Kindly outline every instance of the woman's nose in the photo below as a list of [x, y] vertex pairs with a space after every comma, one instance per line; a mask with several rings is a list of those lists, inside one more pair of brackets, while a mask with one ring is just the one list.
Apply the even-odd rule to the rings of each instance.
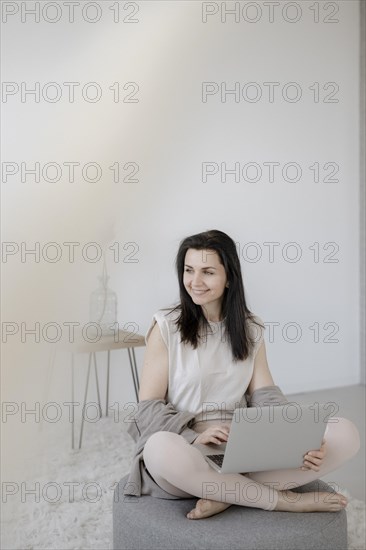
[[201, 284], [201, 276], [200, 274], [196, 274], [193, 276], [192, 283], [192, 284], [194, 288], [199, 288]]

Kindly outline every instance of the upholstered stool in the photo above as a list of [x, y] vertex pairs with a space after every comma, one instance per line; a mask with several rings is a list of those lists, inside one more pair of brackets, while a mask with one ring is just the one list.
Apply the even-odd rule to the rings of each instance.
[[[185, 515], [195, 506], [197, 499], [162, 499], [145, 495], [139, 497], [123, 495], [123, 489], [129, 476], [125, 476], [115, 489], [113, 509], [113, 524], [114, 550], [189, 550], [193, 549], [212, 550], [347, 550], [347, 518], [346, 511], [323, 513], [319, 512], [303, 513], [269, 511], [235, 505], [217, 515], [201, 520], [188, 520]], [[332, 492], [332, 488], [320, 479], [292, 490], [298, 492], [323, 491]]]

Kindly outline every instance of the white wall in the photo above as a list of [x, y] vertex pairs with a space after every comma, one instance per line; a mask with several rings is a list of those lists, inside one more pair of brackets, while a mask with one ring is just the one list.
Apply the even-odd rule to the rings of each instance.
[[[179, 298], [173, 262], [182, 237], [212, 228], [227, 232], [239, 245], [249, 307], [267, 323], [278, 323], [272, 343], [267, 330], [267, 353], [274, 380], [287, 393], [357, 384], [360, 380], [359, 335], [359, 231], [358, 220], [359, 172], [359, 1], [328, 2], [281, 3], [270, 23], [268, 8], [261, 2], [240, 4], [247, 19], [254, 19], [256, 6], [263, 12], [256, 24], [229, 16], [224, 24], [218, 12], [202, 22], [202, 2], [138, 2], [137, 23], [112, 22], [111, 2], [100, 3], [101, 20], [93, 24], [82, 19], [80, 11], [75, 12], [75, 23], [69, 23], [66, 8], [61, 6], [61, 19], [49, 24], [41, 13], [39, 23], [21, 12], [9, 16], [4, 26], [3, 81], [33, 85], [57, 82], [63, 94], [57, 102], [25, 96], [23, 103], [19, 92], [9, 96], [3, 105], [6, 139], [2, 161], [27, 164], [56, 162], [63, 168], [61, 180], [53, 183], [27, 175], [23, 183], [18, 172], [3, 185], [3, 198], [6, 205], [3, 240], [32, 246], [56, 241], [62, 249], [62, 259], [54, 263], [14, 254], [4, 266], [3, 320], [19, 323], [88, 322], [88, 301], [103, 265], [86, 261], [78, 250], [87, 242], [119, 242], [123, 259], [132, 249], [122, 250], [125, 242], [138, 244], [137, 263], [114, 262], [111, 250], [108, 257], [111, 287], [119, 294], [119, 323], [136, 322], [144, 335], [154, 312]], [[4, 348], [7, 400], [40, 399], [51, 343], [32, 344], [32, 336], [22, 343], [17, 333]], [[126, 352], [112, 353], [112, 401], [123, 403], [134, 399]], [[248, 182], [229, 174], [225, 184], [217, 173], [202, 182], [202, 166], [204, 162], [232, 165], [257, 163], [263, 171], [260, 181]], [[221, 102], [219, 92], [202, 101], [202, 82], [226, 83], [227, 89], [252, 83], [264, 94], [257, 102], [251, 102], [253, 86], [236, 103], [233, 94]], [[104, 172], [99, 182], [83, 181], [78, 167], [75, 182], [69, 182], [64, 162], [98, 163]], [[70, 385], [66, 361], [58, 357], [49, 398], [64, 400]], [[138, 183], [113, 182], [110, 165], [133, 161], [139, 165]], [[110, 85], [120, 82], [122, 98], [133, 89], [122, 90], [126, 81], [139, 84], [138, 103], [114, 102]], [[84, 100], [80, 90], [87, 82], [97, 82], [103, 94], [96, 103]], [[286, 163], [297, 163], [302, 173], [298, 182], [284, 181], [280, 173]], [[299, 341], [290, 343], [281, 334], [286, 323], [295, 323], [301, 332]], [[302, 257], [296, 263], [282, 257], [288, 243], [296, 243]], [[64, 242], [79, 242], [75, 262], [70, 264]], [[68, 100], [66, 82], [78, 82], [73, 103]], [[280, 163], [273, 182], [268, 177], [267, 162]], [[323, 181], [332, 171], [329, 162], [338, 165], [337, 182]], [[303, 93], [297, 102], [290, 101], [296, 88], [283, 88], [291, 82]], [[268, 98], [268, 81], [277, 83], [273, 103]], [[249, 261], [256, 250], [246, 244], [255, 243], [262, 256], [257, 262]], [[263, 243], [277, 243], [273, 261], [269, 261], [269, 246]], [[314, 182], [313, 163], [320, 165], [320, 182]], [[319, 6], [319, 22], [315, 22], [311, 5]], [[314, 101], [314, 84], [319, 83], [319, 102]], [[132, 12], [121, 4], [121, 19]], [[144, 352], [141, 348], [136, 352], [140, 368]], [[336, 326], [335, 342], [325, 342], [332, 332]], [[295, 332], [290, 327], [286, 338], [294, 340]], [[314, 261], [315, 246], [319, 246], [319, 261]], [[310, 327], [319, 327], [319, 342]], [[222, 4], [213, 2], [208, 8], [214, 11]], [[334, 249], [333, 263], [325, 262]], [[289, 168], [288, 179], [294, 178], [294, 169]], [[45, 16], [50, 19], [58, 15], [51, 11]], [[290, 258], [296, 249], [288, 248]]]
[[[140, 160], [147, 177], [131, 191], [119, 223], [126, 240], [133, 240], [140, 245], [140, 264], [114, 267], [114, 284], [125, 312], [120, 320], [136, 319], [144, 334], [154, 310], [177, 299], [177, 285], [173, 264], [180, 238], [212, 227], [225, 231], [244, 247], [247, 242], [259, 243], [263, 258], [254, 263], [242, 259], [244, 279], [250, 306], [267, 322], [277, 322], [273, 344], [267, 339], [268, 357], [276, 381], [287, 393], [359, 383], [358, 306], [359, 302], [358, 255], [359, 246], [358, 229], [358, 7], [356, 2], [340, 2], [337, 24], [314, 24], [304, 5], [303, 19], [297, 23], [221, 23], [217, 16], [203, 25], [198, 18], [199, 6], [179, 2], [161, 9], [161, 23], [168, 29], [175, 28], [167, 43], [145, 54], [146, 65], [158, 65], [154, 97], [148, 100], [150, 111], [144, 112], [139, 141], [147, 145], [148, 159]], [[273, 105], [265, 101], [235, 103], [231, 95], [224, 104], [215, 95], [205, 103], [200, 102], [201, 81], [227, 82], [228, 89], [236, 82], [298, 82], [304, 95], [296, 104], [281, 100], [277, 92]], [[208, 177], [207, 184], [201, 181], [201, 162], [226, 163], [232, 167], [235, 162], [262, 164], [269, 161], [282, 163], [296, 162], [302, 167], [302, 177], [298, 183], [285, 182], [279, 177], [271, 184], [265, 174], [258, 183], [235, 182], [232, 175], [222, 184], [220, 175]], [[338, 103], [315, 103], [309, 87], [314, 83], [336, 82], [339, 86]], [[339, 166], [338, 183], [323, 182], [325, 170], [316, 184], [309, 166], [334, 162]], [[284, 260], [281, 251], [288, 242], [297, 242], [303, 256], [296, 264]], [[282, 335], [282, 328], [289, 322], [297, 323], [301, 331], [299, 342], [289, 344]], [[269, 246], [265, 242], [279, 242], [272, 264], [268, 258]], [[333, 247], [324, 250], [325, 244], [334, 242], [339, 251], [331, 257]], [[320, 259], [314, 262], [314, 243], [319, 243]], [[319, 342], [310, 327], [318, 323]], [[295, 332], [289, 329], [288, 338], [295, 339]], [[338, 263], [325, 263], [327, 257]], [[246, 256], [255, 254], [252, 247]], [[326, 342], [327, 337], [339, 342]], [[332, 336], [334, 326], [338, 332]]]
[[361, 3], [360, 10], [360, 32], [361, 36], [360, 45], [360, 144], [360, 202], [359, 206], [360, 216], [360, 278], [361, 284], [360, 295], [360, 340], [361, 380], [362, 384], [366, 384], [366, 153], [366, 76], [366, 72], [365, 68], [366, 62], [366, 7], [365, 3]]

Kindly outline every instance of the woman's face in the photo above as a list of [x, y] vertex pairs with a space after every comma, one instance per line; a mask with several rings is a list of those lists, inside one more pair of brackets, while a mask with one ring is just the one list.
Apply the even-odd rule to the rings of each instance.
[[220, 316], [222, 299], [227, 281], [227, 277], [224, 267], [221, 263], [218, 254], [212, 250], [202, 250], [188, 249], [185, 258], [183, 281], [185, 288], [195, 304], [202, 306], [210, 317], [215, 316]]

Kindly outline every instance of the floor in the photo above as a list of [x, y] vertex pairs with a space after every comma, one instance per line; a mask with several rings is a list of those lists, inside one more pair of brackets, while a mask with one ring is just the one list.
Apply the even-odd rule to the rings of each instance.
[[306, 393], [290, 394], [286, 394], [286, 398], [290, 401], [293, 400], [300, 404], [310, 404], [315, 401], [321, 404], [332, 402], [339, 406], [339, 411], [333, 416], [345, 417], [352, 421], [357, 427], [359, 431], [361, 439], [361, 447], [359, 453], [335, 472], [321, 478], [325, 481], [333, 481], [343, 488], [347, 489], [353, 497], [363, 501], [366, 501], [365, 462], [365, 403], [366, 385], [358, 385], [317, 391]]

